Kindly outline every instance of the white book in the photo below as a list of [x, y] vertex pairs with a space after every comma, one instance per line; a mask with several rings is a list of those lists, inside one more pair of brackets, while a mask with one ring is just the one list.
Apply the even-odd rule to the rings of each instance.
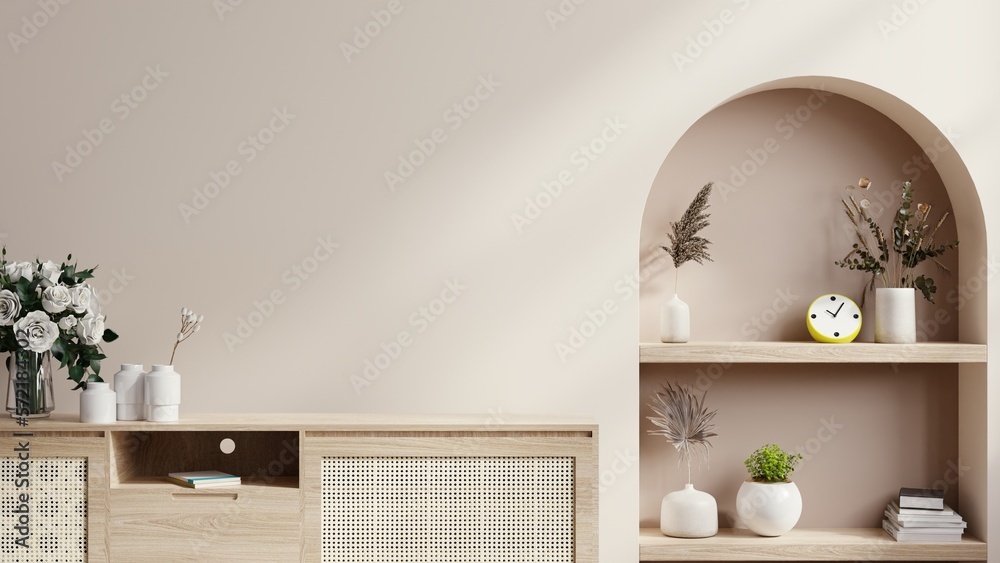
[[893, 525], [887, 520], [883, 520], [883, 529], [898, 542], [960, 542], [962, 538], [962, 531], [949, 532], [945, 532], [934, 530], [927, 532], [914, 532], [901, 530]]
[[947, 531], [963, 529], [967, 527], [967, 523], [961, 520], [957, 521], [901, 521], [894, 517], [891, 512], [885, 510], [884, 515], [895, 527], [905, 531], [916, 531], [928, 529], [941, 530]]
[[929, 522], [933, 525], [940, 523], [955, 525], [963, 524], [964, 520], [960, 515], [956, 514], [936, 516], [924, 515], [901, 515], [888, 506], [884, 512], [884, 515], [897, 522], [907, 525], [922, 525]]

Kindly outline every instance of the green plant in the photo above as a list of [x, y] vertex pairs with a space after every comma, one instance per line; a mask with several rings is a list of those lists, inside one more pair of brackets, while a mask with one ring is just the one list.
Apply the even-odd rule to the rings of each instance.
[[698, 231], [709, 225], [708, 219], [710, 215], [705, 212], [708, 206], [708, 199], [714, 183], [708, 182], [698, 193], [679, 221], [669, 223], [671, 230], [667, 235], [671, 246], [661, 246], [672, 258], [675, 269], [675, 293], [677, 293], [680, 266], [689, 261], [693, 260], [701, 265], [704, 260], [712, 261], [706, 248], [711, 242], [703, 237], [697, 235]]
[[27, 350], [37, 353], [50, 352], [60, 363], [60, 368], [68, 367], [68, 378], [76, 383], [74, 389], [85, 388], [88, 381], [101, 382], [100, 363], [105, 357], [100, 346], [101, 342], [111, 342], [119, 337], [115, 332], [105, 327], [105, 319], [97, 296], [86, 280], [93, 278], [94, 268], [79, 269], [70, 256], [60, 265], [50, 261], [6, 261], [6, 247], [0, 253], [0, 353]]
[[776, 445], [768, 444], [753, 452], [745, 461], [745, 465], [753, 481], [764, 482], [782, 482], [789, 481], [789, 478], [795, 467], [802, 458], [801, 454], [789, 454]]
[[708, 438], [718, 436], [713, 431], [715, 427], [711, 422], [717, 411], [708, 411], [703, 405], [707, 391], [699, 398], [689, 386], [679, 384], [675, 387], [669, 382], [665, 382], [653, 395], [650, 407], [657, 416], [646, 417], [658, 428], [647, 431], [651, 434], [664, 436], [668, 441], [680, 453], [679, 462], [686, 462], [688, 473], [688, 483], [691, 483], [691, 455], [702, 456], [707, 460], [710, 444]]
[[[944, 270], [949, 271], [937, 259], [946, 252], [958, 246], [958, 241], [935, 245], [934, 237], [949, 215], [946, 211], [933, 226], [928, 222], [931, 206], [924, 203], [913, 204], [914, 190], [910, 181], [902, 183], [901, 202], [895, 215], [891, 231], [891, 247], [883, 230], [869, 213], [870, 201], [862, 196], [860, 201], [852, 194], [842, 200], [845, 212], [855, 229], [858, 241], [844, 259], [834, 262], [839, 266], [872, 274], [865, 293], [874, 289], [877, 280], [886, 288], [914, 288], [920, 291], [924, 298], [933, 303], [937, 288], [933, 279], [924, 275], [915, 275], [914, 269], [928, 258]], [[868, 190], [872, 183], [864, 177], [859, 180], [859, 186], [848, 186], [848, 190]]]

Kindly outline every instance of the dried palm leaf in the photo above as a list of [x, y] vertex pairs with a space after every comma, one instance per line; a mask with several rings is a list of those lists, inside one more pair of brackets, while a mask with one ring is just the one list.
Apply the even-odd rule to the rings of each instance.
[[704, 406], [704, 401], [707, 391], [699, 398], [689, 386], [682, 384], [674, 385], [667, 381], [653, 394], [649, 406], [656, 415], [647, 417], [657, 428], [649, 430], [650, 434], [665, 436], [667, 440], [679, 453], [679, 462], [686, 462], [688, 471], [688, 483], [691, 483], [691, 460], [692, 456], [708, 460], [710, 443], [708, 439], [718, 435], [714, 432], [715, 426], [712, 422], [717, 411], [708, 411]]

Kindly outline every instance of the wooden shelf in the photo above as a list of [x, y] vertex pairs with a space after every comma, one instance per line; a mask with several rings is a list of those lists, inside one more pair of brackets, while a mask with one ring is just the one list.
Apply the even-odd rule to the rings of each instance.
[[846, 344], [826, 344], [814, 342], [691, 342], [679, 344], [640, 343], [639, 348], [640, 363], [852, 363], [983, 363], [987, 361], [987, 345], [952, 342], [930, 342], [911, 344], [885, 344], [865, 342], [857, 342]]
[[722, 528], [715, 537], [700, 539], [683, 539], [664, 537], [658, 528], [640, 529], [639, 541], [640, 561], [746, 561], [750, 560], [767, 561], [905, 560], [910, 561], [985, 561], [987, 557], [987, 543], [966, 535], [960, 543], [936, 543], [896, 542], [880, 528], [794, 529], [785, 535], [774, 538], [760, 537], [745, 529]]
[[243, 483], [230, 487], [214, 487], [197, 489], [183, 486], [165, 477], [151, 477], [137, 477], [119, 483], [112, 486], [113, 489], [151, 489], [181, 493], [206, 493], [252, 491], [262, 488], [267, 489], [299, 489], [299, 481], [298, 477], [270, 477], [267, 481], [258, 476], [242, 477]]

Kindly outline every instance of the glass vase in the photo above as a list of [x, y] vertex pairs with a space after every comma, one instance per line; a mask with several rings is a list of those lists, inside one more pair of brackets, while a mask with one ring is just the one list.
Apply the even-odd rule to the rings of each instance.
[[55, 406], [52, 376], [51, 351], [39, 353], [28, 350], [19, 350], [10, 353], [7, 362], [9, 380], [6, 409], [13, 418], [39, 418], [48, 417]]

